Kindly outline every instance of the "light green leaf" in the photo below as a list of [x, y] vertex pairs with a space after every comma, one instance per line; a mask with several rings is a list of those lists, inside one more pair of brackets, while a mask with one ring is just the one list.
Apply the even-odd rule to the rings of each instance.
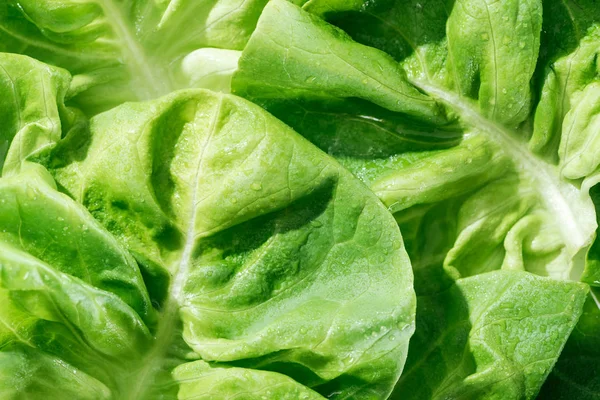
[[156, 312], [151, 305], [142, 277], [134, 260], [100, 224], [79, 205], [56, 190], [48, 173], [38, 165], [31, 165], [22, 174], [0, 179], [0, 343], [1, 382], [11, 382], [7, 394], [38, 396], [42, 394], [59, 398], [67, 391], [89, 385], [82, 396], [98, 396], [106, 399], [111, 393], [116, 397], [127, 383], [127, 372], [137, 367], [150, 348], [156, 320]]
[[3, 122], [0, 132], [0, 172], [4, 175], [18, 172], [24, 160], [43, 157], [61, 138], [63, 134], [67, 134], [72, 130], [80, 129], [85, 122], [78, 111], [64, 106], [64, 98], [70, 82], [70, 77], [67, 72], [47, 65], [27, 57], [0, 53], [0, 91], [4, 94], [0, 98], [0, 117]]
[[88, 113], [93, 114], [127, 101], [148, 99], [163, 95], [175, 89], [199, 84], [194, 75], [189, 77], [190, 53], [203, 48], [214, 48], [242, 50], [267, 0], [209, 0], [205, 1], [97, 0], [42, 0], [10, 0], [0, 4], [0, 51], [24, 54], [34, 57], [41, 61], [67, 69], [74, 77], [68, 96]]
[[[462, 203], [457, 209], [454, 249], [448, 247], [445, 264], [452, 275], [458, 271], [464, 276], [500, 268], [523, 269], [560, 278], [579, 278], [584, 272], [584, 256], [595, 235], [595, 212], [587, 191], [597, 180], [595, 151], [587, 151], [595, 134], [595, 85], [580, 95], [577, 108], [568, 113], [559, 155], [563, 162], [557, 167], [533, 154], [526, 139], [532, 134], [527, 123], [533, 113], [531, 84], [536, 69], [542, 20], [541, 5], [537, 0], [518, 0], [499, 3], [480, 0], [453, 2], [407, 2], [381, 0], [367, 3], [353, 10], [328, 13], [326, 18], [347, 29], [356, 39], [390, 52], [400, 64], [372, 63], [358, 69], [363, 73], [404, 80], [404, 86], [412, 84], [447, 106], [448, 114], [458, 117], [462, 126], [434, 119], [415, 124], [409, 120], [418, 117], [412, 110], [398, 108], [371, 95], [364, 85], [380, 92], [380, 81], [349, 82], [359, 100], [348, 100], [339, 89], [339, 78], [327, 78], [327, 69], [318, 70], [307, 94], [304, 73], [310, 69], [300, 57], [291, 56], [306, 42], [315, 42], [302, 32], [339, 32], [328, 36], [319, 34], [334, 50], [343, 37], [346, 44], [367, 53], [376, 50], [351, 41], [342, 33], [291, 4], [275, 1], [268, 5], [240, 59], [239, 68], [233, 78], [233, 90], [264, 106], [336, 158], [370, 186], [393, 212], [403, 212], [411, 207], [449, 201]], [[465, 140], [458, 147], [446, 138], [462, 134]], [[271, 91], [272, 77], [290, 71]], [[497, 206], [498, 199], [506, 199], [505, 207], [514, 208], [514, 213]], [[290, 35], [282, 34], [288, 25], [298, 26]], [[355, 102], [370, 102], [360, 109]], [[359, 142], [362, 152], [353, 151]], [[399, 64], [405, 70], [397, 72]]]
[[[172, 307], [182, 307], [185, 341], [206, 361], [233, 361], [267, 356], [261, 363], [297, 363], [317, 374], [304, 383], [310, 386], [356, 374], [356, 382], [370, 382], [374, 370], [380, 369], [383, 394], [394, 380], [399, 370], [391, 365], [402, 359], [410, 332], [410, 321], [403, 318], [414, 304], [403, 293], [411, 292], [407, 258], [399, 258], [400, 235], [380, 239], [380, 230], [391, 231], [394, 223], [377, 200], [355, 183], [350, 175], [260, 109], [238, 98], [202, 92], [179, 92], [151, 103], [125, 105], [91, 120], [92, 140], [83, 161], [54, 159], [54, 172], [59, 183], [123, 241], [149, 272], [145, 274], [168, 274], [172, 276], [165, 312], [173, 312]], [[321, 276], [341, 276], [344, 282], [317, 279]], [[349, 388], [340, 389], [344, 394], [356, 384], [348, 382]], [[236, 324], [231, 323], [231, 312], [236, 314]], [[390, 311], [384, 314], [377, 313], [382, 307]]]
[[492, 1], [486, 0], [459, 0], [454, 5], [446, 23], [448, 58], [447, 69], [455, 91], [464, 96], [477, 99], [481, 114], [490, 120], [511, 126], [517, 125], [527, 117], [530, 111], [531, 94], [529, 83], [536, 66], [542, 21], [542, 12], [541, 1], [527, 0]]
[[[590, 272], [583, 278], [593, 286], [584, 306], [582, 315], [563, 351], [555, 367], [542, 388], [538, 399], [569, 399], [574, 397], [586, 400], [598, 399], [600, 395], [600, 377], [598, 369], [600, 364], [600, 334], [600, 293], [598, 287], [600, 283], [600, 269], [598, 265], [600, 258], [600, 242], [597, 238], [588, 254], [588, 262], [591, 266], [585, 271]], [[597, 216], [600, 205], [600, 186], [598, 184], [590, 190], [596, 206]]]
[[578, 179], [590, 177], [593, 185], [599, 179], [598, 175], [600, 168], [600, 157], [598, 133], [600, 129], [600, 81], [585, 86], [572, 100], [573, 107], [566, 115], [563, 123], [565, 128], [559, 150], [560, 164], [563, 176], [569, 179]]
[[212, 366], [204, 361], [197, 361], [179, 366], [174, 373], [175, 379], [181, 382], [180, 399], [202, 399], [209, 400], [222, 397], [224, 393], [240, 393], [244, 399], [253, 400], [271, 399], [292, 400], [323, 400], [324, 397], [284, 375], [275, 372], [255, 370], [241, 368]]
[[185, 56], [181, 64], [182, 81], [179, 85], [184, 86], [200, 87], [226, 93], [230, 92], [232, 74], [236, 70], [241, 51], [211, 48], [203, 48], [194, 51]]
[[[187, 90], [144, 103], [128, 103], [90, 119], [87, 129], [71, 130], [41, 157], [28, 157], [20, 163], [19, 170], [0, 179], [0, 296], [5, 296], [0, 309], [0, 353], [7, 351], [6, 358], [59, 379], [54, 386], [70, 385], [73, 380], [48, 364], [61, 362], [90, 382], [90, 394], [119, 399], [184, 397], [188, 386], [180, 386], [170, 373], [179, 365], [199, 359], [235, 380], [246, 375], [278, 380], [302, 394], [332, 398], [368, 398], [388, 396], [401, 372], [414, 326], [415, 299], [410, 266], [396, 222], [374, 195], [342, 167], [262, 109], [238, 97], [201, 90]], [[23, 378], [0, 369], [9, 381], [19, 383], [18, 395], [29, 393], [56, 395], [57, 391], [43, 391], [48, 382], [38, 375]], [[240, 396], [237, 386], [221, 386], [222, 396]], [[47, 166], [59, 188], [73, 199], [58, 192], [48, 172], [32, 160]], [[48, 119], [60, 128], [61, 120], [51, 113]]]
[[[0, 396], [6, 399], [33, 398], [42, 396], [47, 399], [59, 399], [67, 397], [76, 398], [84, 400], [106, 400], [111, 399], [110, 390], [99, 381], [66, 363], [62, 360], [48, 355], [25, 346], [20, 346], [17, 350], [0, 352], [0, 378], [4, 385], [0, 389]], [[57, 386], [56, 382], [63, 382]]]
[[[307, 85], [297, 70], [312, 71], [297, 58], [290, 57], [307, 39], [305, 24], [311, 23], [316, 33], [326, 29], [322, 19], [306, 16], [309, 7], [280, 6], [290, 13], [274, 13], [277, 1], [268, 4], [244, 52], [232, 81], [233, 91], [257, 102], [334, 157], [372, 188], [394, 214], [403, 232], [415, 274], [415, 290], [423, 296], [433, 296], [451, 286], [454, 279], [467, 280], [493, 270], [527, 271], [561, 280], [581, 280], [597, 286], [598, 264], [591, 255], [585, 260], [597, 232], [596, 212], [588, 191], [598, 182], [598, 161], [596, 140], [598, 112], [596, 55], [600, 44], [596, 33], [600, 18], [596, 2], [561, 2], [526, 0], [495, 2], [483, 0], [442, 1], [438, 0], [416, 1], [377, 0], [346, 8], [314, 12], [344, 32], [326, 37], [333, 50], [341, 38], [367, 53], [379, 48], [393, 58], [399, 65], [380, 63], [361, 69], [362, 73], [400, 77], [443, 105], [449, 120], [427, 119], [407, 109], [398, 109], [370, 95], [358, 81], [351, 99], [339, 94], [338, 81], [322, 69], [317, 73], [324, 78], [309, 94], [295, 89]], [[269, 76], [276, 75], [283, 64], [291, 74], [276, 90], [270, 90]], [[522, 398], [525, 389], [512, 392], [490, 389], [490, 396], [501, 398]], [[408, 357], [422, 357], [423, 350], [412, 346]], [[464, 351], [454, 343], [446, 343], [445, 352]], [[456, 394], [469, 388], [468, 381], [456, 383]], [[488, 373], [502, 375], [502, 366], [493, 364]], [[422, 332], [423, 341], [436, 342], [432, 332]], [[283, 34], [285, 27], [298, 25], [301, 20], [303, 28]], [[564, 342], [554, 344], [553, 361], [557, 358]], [[441, 370], [434, 375], [451, 380], [452, 372]], [[582, 307], [565, 298], [564, 307]], [[539, 388], [545, 376], [535, 378], [535, 388]], [[378, 90], [379, 84], [367, 81], [366, 85]], [[535, 396], [537, 389], [526, 392], [529, 399]], [[269, 47], [268, 57], [261, 49]]]
[[[116, 294], [147, 322], [152, 322], [154, 313], [144, 283], [133, 258], [82, 208], [77, 206], [66, 196], [56, 191], [53, 180], [45, 170], [36, 164], [29, 165], [23, 173], [0, 180], [0, 242], [2, 246], [9, 246], [1, 253], [0, 258], [7, 257], [6, 263], [17, 264], [22, 260], [25, 265], [33, 264], [24, 256], [33, 257], [60, 272], [79, 279], [96, 288]], [[45, 268], [41, 263], [24, 269], [41, 270]], [[3, 284], [7, 285], [16, 277], [5, 275]], [[17, 270], [6, 270], [5, 274], [16, 274]], [[15, 260], [9, 262], [8, 258], [15, 256]], [[31, 285], [37, 284], [33, 278]]]
[[[600, 12], [595, 1], [562, 1], [558, 2], [545, 0], [543, 4], [544, 8], [544, 24], [541, 39], [542, 46], [540, 54], [539, 73], [537, 80], [540, 87], [540, 99], [534, 114], [533, 134], [530, 143], [532, 150], [554, 161], [557, 160], [557, 148], [564, 145], [565, 141], [561, 139], [563, 130], [569, 130], [570, 124], [564, 124], [565, 115], [572, 109], [574, 99], [588, 84], [598, 80], [599, 73], [597, 63], [598, 50]], [[562, 153], [561, 159], [567, 154]]]
[[393, 59], [381, 51], [355, 43], [346, 34], [294, 5], [283, 0], [269, 2], [262, 15], [256, 31], [241, 57], [238, 70], [234, 75], [235, 84], [233, 92], [261, 103], [282, 97], [312, 99], [322, 97], [344, 98], [359, 97], [391, 110], [401, 112], [427, 120], [443, 121], [443, 112], [434, 101], [421, 93], [408, 82], [405, 73]]
[[360, 9], [366, 2], [366, 0], [301, 0], [300, 2], [296, 1], [289, 1], [292, 3], [301, 6], [306, 10], [317, 15], [325, 15], [339, 12], [356, 10]]

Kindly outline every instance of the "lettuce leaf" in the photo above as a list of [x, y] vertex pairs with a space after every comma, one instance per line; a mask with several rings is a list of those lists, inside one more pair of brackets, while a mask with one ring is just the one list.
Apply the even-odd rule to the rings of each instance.
[[[490, 2], [481, 0], [453, 1], [404, 1], [384, 0], [355, 3], [350, 7], [311, 12], [310, 2], [301, 7], [275, 0], [267, 5], [232, 77], [232, 91], [266, 108], [342, 163], [373, 190], [395, 215], [405, 236], [415, 275], [415, 286], [420, 302], [440, 302], [439, 330], [448, 329], [454, 310], [444, 308], [445, 304], [462, 302], [457, 294], [451, 300], [435, 298], [455, 285], [461, 285], [492, 271], [525, 271], [564, 282], [576, 280], [599, 286], [597, 263], [586, 257], [597, 233], [596, 212], [589, 190], [598, 182], [597, 105], [599, 71], [596, 64], [600, 18], [595, 2], [545, 2], [533, 0]], [[517, 363], [517, 372], [505, 376], [502, 363], [490, 364], [491, 378], [477, 373], [452, 384], [458, 372], [448, 366], [441, 370], [432, 362], [419, 363], [418, 382], [444, 376], [442, 388], [430, 387], [423, 393], [401, 383], [396, 390], [399, 397], [432, 398], [493, 398], [506, 389], [507, 398], [534, 398], [563, 346], [569, 331], [561, 333], [550, 362], [534, 375], [525, 364]], [[417, 322], [416, 340], [438, 343], [426, 311], [418, 311], [423, 327]], [[440, 351], [453, 354], [462, 350], [465, 344], [447, 343]], [[409, 359], [422, 359], [424, 348], [412, 344]], [[476, 325], [467, 328], [469, 346], [474, 349]], [[419, 93], [418, 97], [404, 101], [406, 93]], [[582, 305], [579, 300], [572, 312], [579, 315]], [[514, 356], [495, 352], [497, 360]], [[514, 386], [494, 389], [495, 382]], [[526, 389], [519, 382], [524, 379], [532, 388]], [[477, 350], [469, 350], [477, 360]]]
[[304, 399], [543, 399], [598, 398], [600, 243], [596, 238], [600, 206], [600, 121], [600, 9], [594, 0], [292, 0], [156, 0], [8, 0], [0, 4], [0, 318], [0, 398], [181, 399], [193, 398]]
[[[0, 186], [0, 379], [3, 398], [39, 397], [62, 398], [67, 393], [83, 391], [81, 398], [131, 399], [150, 398], [226, 397], [241, 392], [297, 393], [300, 398], [386, 398], [400, 375], [414, 328], [415, 300], [411, 267], [396, 222], [376, 197], [348, 171], [259, 107], [240, 98], [199, 89], [179, 91], [149, 102], [123, 104], [71, 129], [65, 123], [72, 115], [60, 97], [68, 83], [68, 74], [23, 56], [4, 54], [2, 63], [29, 72], [17, 77], [8, 103], [26, 97], [25, 107], [15, 106], [17, 121], [3, 129], [4, 140], [13, 138]], [[26, 91], [41, 80], [54, 85], [50, 91]]]
[[234, 69], [238, 57], [219, 49], [242, 50], [267, 0], [160, 1], [142, 0], [121, 1], [109, 0], [60, 0], [9, 0], [0, 4], [0, 51], [24, 54], [53, 65], [67, 69], [74, 76], [68, 95], [69, 99], [91, 115], [128, 101], [152, 99], [180, 88], [204, 86], [209, 82], [198, 78], [211, 74], [213, 60], [218, 57], [221, 66], [230, 65]]

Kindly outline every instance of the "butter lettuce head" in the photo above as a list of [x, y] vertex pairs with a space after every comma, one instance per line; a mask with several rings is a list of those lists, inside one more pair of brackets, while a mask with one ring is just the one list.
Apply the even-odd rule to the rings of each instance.
[[600, 245], [596, 238], [600, 201], [600, 65], [600, 7], [596, 1], [512, 0], [280, 0], [142, 1], [7, 0], [0, 5], [0, 231], [0, 398], [178, 399], [598, 399], [600, 395]]

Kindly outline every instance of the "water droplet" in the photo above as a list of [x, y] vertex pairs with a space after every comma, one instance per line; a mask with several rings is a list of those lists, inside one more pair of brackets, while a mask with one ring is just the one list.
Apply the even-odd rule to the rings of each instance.
[[257, 191], [261, 190], [262, 188], [262, 187], [261, 183], [257, 182], [255, 182], [251, 184], [251, 189]]
[[57, 217], [57, 220], [60, 221], [64, 221], [65, 219], [61, 217]]
[[237, 203], [237, 199], [236, 198], [232, 198], [231, 201], [234, 205], [235, 204]]
[[315, 81], [316, 79], [316, 77], [312, 76], [311, 76], [306, 79], [306, 83], [311, 83]]
[[489, 34], [487, 33], [483, 33], [481, 36], [482, 40], [489, 40]]
[[502, 91], [503, 94], [506, 94], [507, 93], [507, 89], [505, 88], [503, 88]]
[[520, 43], [519, 41], [519, 46], [522, 50], [526, 45], [526, 43], [521, 41]]
[[28, 198], [36, 200], [37, 199], [36, 192], [32, 187], [27, 187], [26, 192]]
[[307, 333], [307, 329], [303, 327], [300, 329], [300, 333], [302, 334], [306, 334]]
[[355, 360], [353, 356], [352, 355], [348, 355], [342, 359], [342, 363], [345, 365], [352, 364], [354, 361]]
[[88, 229], [89, 229], [87, 225], [82, 225], [82, 230], [84, 231], [88, 231]]

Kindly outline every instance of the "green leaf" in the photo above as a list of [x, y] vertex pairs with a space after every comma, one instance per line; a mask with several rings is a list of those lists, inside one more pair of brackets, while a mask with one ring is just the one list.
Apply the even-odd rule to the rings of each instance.
[[257, 29], [239, 61], [239, 67], [234, 76], [235, 84], [232, 92], [260, 102], [283, 97], [317, 99], [321, 97], [345, 98], [360, 97], [390, 110], [401, 112], [428, 120], [443, 120], [442, 111], [434, 101], [421, 93], [408, 82], [405, 73], [391, 57], [381, 51], [355, 43], [346, 34], [285, 0], [271, 1], [263, 12]]
[[[10, 399], [15, 398], [33, 398], [42, 396], [51, 399], [59, 399], [67, 396], [84, 400], [111, 399], [110, 390], [99, 381], [66, 363], [62, 360], [26, 346], [21, 346], [16, 350], [7, 350], [0, 352], [0, 378], [4, 384], [0, 391], [0, 395], [4, 398]], [[56, 382], [62, 383], [56, 386]]]
[[[1, 216], [0, 220], [2, 244], [14, 249], [16, 260], [20, 259], [20, 251], [51, 265], [55, 269], [82, 280], [95, 287], [118, 295], [147, 322], [151, 321], [153, 313], [149, 299], [135, 262], [128, 253], [124, 251], [114, 238], [110, 237], [89, 214], [79, 207], [73, 208], [74, 204], [64, 195], [57, 191], [53, 181], [46, 171], [34, 164], [29, 166], [21, 175], [2, 179], [0, 192]], [[5, 250], [1, 257], [12, 257], [12, 251]], [[78, 238], [86, 238], [78, 244]]]
[[119, 1], [115, 0], [42, 0], [10, 0], [0, 4], [0, 51], [29, 55], [41, 61], [67, 69], [74, 77], [68, 97], [90, 114], [105, 110], [126, 101], [151, 99], [177, 89], [198, 85], [197, 76], [190, 68], [197, 58], [194, 52], [204, 48], [242, 50], [267, 0], [233, 0], [181, 1], [173, 2], [142, 0]]
[[[443, 1], [439, 0], [415, 1], [377, 0], [328, 10], [316, 9], [312, 17], [307, 3], [301, 8], [278, 1], [269, 2], [239, 60], [239, 67], [232, 80], [232, 90], [264, 107], [334, 157], [372, 188], [395, 216], [405, 236], [415, 275], [415, 289], [420, 296], [436, 296], [451, 286], [494, 270], [526, 271], [560, 280], [581, 280], [597, 286], [598, 264], [589, 250], [597, 233], [596, 212], [588, 191], [598, 182], [598, 73], [597, 65], [599, 10], [594, 1], [572, 2], [521, 0], [498, 2], [483, 0]], [[322, 69], [314, 70], [318, 58], [295, 56], [314, 41], [312, 34], [329, 44], [321, 47], [334, 53], [343, 41], [345, 48], [362, 49], [346, 61], [364, 75], [382, 77], [374, 81], [349, 81], [341, 93], [339, 85], [353, 75], [347, 71], [335, 77], [328, 73], [334, 61], [322, 62]], [[576, 316], [552, 348], [552, 357], [530, 385], [503, 389], [490, 387], [487, 396], [502, 398], [533, 398], [559, 354], [583, 304], [565, 296], [563, 305]], [[445, 119], [398, 107], [371, 94], [369, 88], [383, 96], [383, 87], [413, 87], [443, 108]], [[409, 393], [422, 393], [414, 398], [428, 398], [432, 395], [479, 398], [468, 380], [454, 382], [452, 391], [419, 392], [425, 377]], [[422, 342], [435, 343], [436, 333], [416, 324]], [[449, 367], [430, 374], [443, 380], [455, 378]], [[490, 364], [489, 375], [498, 377], [506, 372], [501, 364]], [[423, 357], [423, 349], [412, 345], [408, 359]], [[452, 352], [461, 347], [449, 342], [443, 351]], [[531, 331], [522, 340], [540, 341]], [[524, 294], [524, 303], [533, 303], [538, 299]], [[307, 90], [307, 73], [315, 76]], [[419, 307], [418, 319], [428, 312]]]
[[[538, 84], [540, 88], [540, 99], [534, 115], [533, 135], [530, 144], [533, 151], [555, 160], [558, 147], [566, 145], [561, 138], [563, 129], [572, 125], [565, 122], [565, 117], [573, 107], [573, 104], [587, 85], [597, 81], [599, 72], [597, 64], [598, 48], [597, 44], [600, 37], [598, 22], [600, 18], [600, 12], [595, 1], [564, 1], [560, 2], [544, 1], [544, 24], [541, 39], [542, 44], [538, 66]], [[571, 131], [569, 135], [578, 135]], [[566, 156], [562, 153], [561, 160]]]
[[79, 111], [65, 107], [64, 100], [71, 78], [66, 71], [51, 67], [28, 57], [0, 53], [0, 91], [4, 94], [0, 99], [0, 117], [3, 123], [0, 133], [0, 173], [5, 175], [18, 172], [24, 160], [43, 157], [61, 139], [62, 135], [79, 128], [86, 123]]
[[[0, 181], [0, 322], [1, 380], [15, 383], [17, 396], [45, 394], [60, 399], [60, 388], [89, 384], [89, 396], [100, 398], [160, 398], [239, 395], [240, 385], [258, 385], [264, 379], [313, 398], [379, 398], [388, 396], [402, 370], [414, 324], [415, 302], [410, 264], [396, 223], [377, 198], [345, 169], [259, 107], [237, 97], [201, 90], [186, 90], [144, 103], [128, 103], [93, 118], [82, 129], [59, 132], [61, 139], [40, 157], [27, 157]], [[210, 382], [213, 368], [226, 380], [209, 390], [191, 381]], [[60, 129], [62, 121], [53, 113], [46, 117]], [[51, 389], [41, 373], [56, 378]], [[63, 194], [56, 190], [52, 177], [37, 162], [47, 167]], [[1, 367], [14, 362], [21, 367], [13, 369]], [[20, 56], [8, 56], [26, 63], [31, 61]], [[28, 99], [34, 104], [36, 91]]]
[[523, 272], [511, 271], [496, 271], [459, 280], [447, 290], [434, 295], [418, 296], [417, 329], [411, 343], [411, 350], [405, 370], [392, 395], [391, 399], [446, 399], [450, 398], [471, 399], [530, 399], [534, 398], [559, 355], [580, 314], [587, 291], [586, 285], [570, 282], [561, 282]]
[[555, 367], [542, 388], [538, 399], [570, 399], [575, 398], [585, 400], [597, 399], [600, 395], [600, 376], [599, 372], [600, 354], [600, 338], [598, 334], [600, 327], [600, 306], [598, 302], [598, 290], [594, 288], [588, 297], [581, 317], [566, 345]]
[[[600, 178], [600, 66], [600, 8], [595, 0], [247, 0], [170, 1], [130, 0], [8, 0], [0, 5], [0, 52], [0, 68], [0, 173], [0, 398], [308, 398], [522, 399], [543, 398], [598, 398], [597, 364], [600, 262], [597, 239]], [[415, 327], [415, 291], [418, 296], [416, 334], [407, 345]], [[232, 96], [189, 87], [237, 94], [257, 104]], [[300, 135], [334, 158], [320, 152]]]
[[[556, 149], [557, 166], [533, 153], [526, 139], [533, 135], [530, 123], [537, 108], [532, 103], [532, 87], [537, 67], [542, 20], [542, 5], [534, 0], [494, 3], [478, 0], [444, 4], [438, 2], [410, 3], [381, 0], [367, 3], [353, 11], [329, 12], [325, 17], [348, 30], [356, 39], [390, 52], [400, 64], [391, 63], [390, 56], [350, 40], [347, 35], [295, 6], [279, 0], [269, 3], [242, 55], [232, 83], [233, 90], [265, 107], [336, 158], [370, 186], [394, 213], [412, 212], [408, 209], [441, 202], [462, 203], [455, 211], [455, 245], [444, 250], [445, 264], [451, 275], [467, 276], [500, 268], [521, 269], [555, 277], [579, 279], [584, 272], [583, 257], [593, 240], [596, 228], [594, 208], [587, 191], [596, 181], [597, 163], [593, 143], [597, 116], [596, 85], [587, 86], [573, 102], [574, 106], [566, 115], [560, 150]], [[413, 85], [445, 105], [448, 115], [458, 117], [461, 125], [445, 122], [383, 100], [381, 87], [406, 88]], [[362, 73], [377, 80], [349, 81], [350, 71], [331, 78], [327, 73], [335, 61], [321, 62], [300, 55], [303, 43], [314, 43], [314, 35], [329, 44], [312, 53], [336, 55], [336, 47], [359, 49], [346, 63]], [[505, 205], [498, 207], [497, 198], [507, 199]], [[308, 85], [303, 74], [315, 76]], [[354, 17], [365, 24], [351, 23]], [[366, 107], [354, 105], [364, 100]], [[360, 142], [361, 152], [353, 150]], [[292, 33], [283, 32], [293, 25]], [[455, 147], [462, 134], [463, 142]]]
[[[592, 273], [584, 277], [591, 284], [592, 288], [585, 304], [582, 315], [566, 345], [555, 367], [540, 392], [539, 399], [569, 399], [574, 397], [584, 399], [597, 399], [600, 395], [600, 384], [598, 367], [600, 359], [600, 337], [598, 333], [600, 329], [600, 294], [598, 288], [600, 284], [600, 269], [598, 265], [600, 258], [600, 242], [597, 238], [588, 254], [588, 262], [591, 267], [586, 270]], [[600, 205], [600, 186], [597, 185], [591, 189], [591, 194], [596, 206], [597, 216]]]
[[[111, 235], [80, 206], [55, 188], [51, 177], [40, 165], [30, 165], [22, 174], [0, 179], [0, 295], [2, 302], [0, 309], [0, 347], [2, 355], [2, 382], [12, 382], [15, 393], [37, 395], [47, 391], [59, 399], [60, 387], [70, 388], [71, 383], [90, 384], [89, 393], [101, 393], [105, 398], [109, 392], [106, 386], [121, 387], [127, 382], [126, 372], [134, 368], [151, 345], [157, 318], [136, 262]], [[63, 380], [52, 383], [57, 389], [46, 389], [52, 384], [42, 375], [29, 375], [36, 372]], [[3, 367], [14, 363], [15, 369]], [[81, 378], [74, 376], [81, 371]]]
[[204, 361], [197, 361], [179, 366], [175, 371], [175, 379], [181, 382], [180, 398], [204, 399], [208, 400], [220, 397], [225, 393], [242, 393], [245, 399], [252, 400], [261, 400], [267, 398], [275, 398], [285, 400], [321, 400], [325, 398], [315, 392], [284, 375], [274, 372], [247, 369], [243, 368], [212, 366]]

